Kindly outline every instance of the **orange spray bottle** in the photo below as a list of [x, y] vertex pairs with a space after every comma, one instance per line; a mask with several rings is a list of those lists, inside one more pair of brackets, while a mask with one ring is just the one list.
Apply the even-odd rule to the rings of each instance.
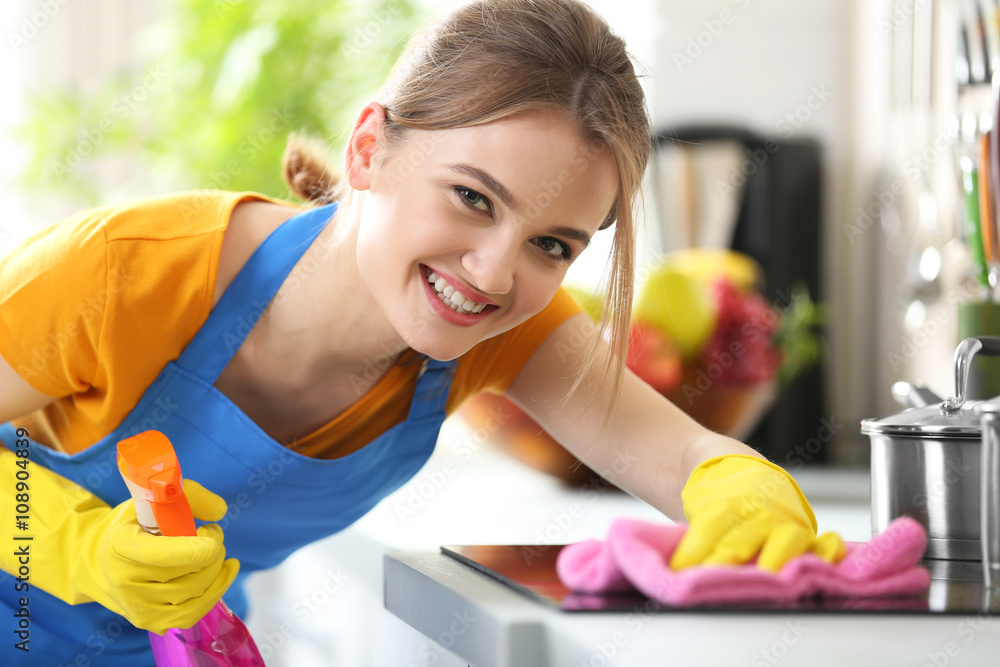
[[[163, 433], [150, 430], [120, 441], [117, 446], [118, 467], [132, 496], [139, 522], [145, 531], [162, 536], [195, 536], [196, 528], [193, 515], [184, 492], [180, 466], [171, 443]], [[150, 641], [157, 667], [184, 667], [195, 666], [220, 667], [264, 667], [264, 662], [249, 632], [238, 617], [220, 600], [203, 619], [188, 629], [171, 629], [163, 636], [150, 632]]]

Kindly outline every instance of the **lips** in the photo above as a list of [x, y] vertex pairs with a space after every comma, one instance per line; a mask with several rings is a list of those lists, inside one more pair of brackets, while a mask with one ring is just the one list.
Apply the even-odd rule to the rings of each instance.
[[450, 284], [436, 272], [430, 271], [427, 276], [427, 280], [432, 286], [441, 300], [453, 310], [457, 312], [471, 313], [475, 314], [479, 313], [489, 304], [475, 301], [467, 298]]
[[436, 306], [436, 310], [450, 322], [464, 326], [475, 324], [498, 307], [487, 300], [480, 301], [469, 294], [471, 290], [460, 282], [429, 267], [421, 266], [424, 276], [428, 292]]

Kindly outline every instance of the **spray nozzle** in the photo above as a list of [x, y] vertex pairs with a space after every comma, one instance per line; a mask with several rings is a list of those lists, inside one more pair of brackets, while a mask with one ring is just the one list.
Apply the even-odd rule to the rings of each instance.
[[195, 535], [194, 519], [184, 493], [180, 466], [170, 440], [161, 431], [149, 430], [121, 441], [117, 445], [118, 467], [133, 497], [139, 522], [145, 528], [154, 532], [158, 530], [165, 535]]

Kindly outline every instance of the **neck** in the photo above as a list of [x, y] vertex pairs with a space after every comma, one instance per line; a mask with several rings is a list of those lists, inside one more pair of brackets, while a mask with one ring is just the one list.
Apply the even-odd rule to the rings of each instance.
[[268, 348], [280, 350], [287, 368], [302, 368], [310, 375], [369, 378], [374, 367], [379, 378], [408, 348], [380, 311], [360, 276], [356, 253], [359, 221], [364, 204], [364, 193], [354, 193], [353, 197], [338, 208], [336, 215], [307, 251], [275, 298], [280, 301], [268, 328], [268, 336], [276, 345]]

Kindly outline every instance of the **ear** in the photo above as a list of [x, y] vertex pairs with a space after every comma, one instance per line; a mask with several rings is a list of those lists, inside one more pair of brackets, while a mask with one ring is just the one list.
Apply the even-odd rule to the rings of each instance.
[[366, 190], [370, 187], [373, 167], [373, 158], [378, 149], [378, 144], [386, 117], [384, 107], [376, 102], [371, 102], [362, 109], [353, 127], [347, 147], [345, 159], [345, 173], [350, 186], [356, 190]]

